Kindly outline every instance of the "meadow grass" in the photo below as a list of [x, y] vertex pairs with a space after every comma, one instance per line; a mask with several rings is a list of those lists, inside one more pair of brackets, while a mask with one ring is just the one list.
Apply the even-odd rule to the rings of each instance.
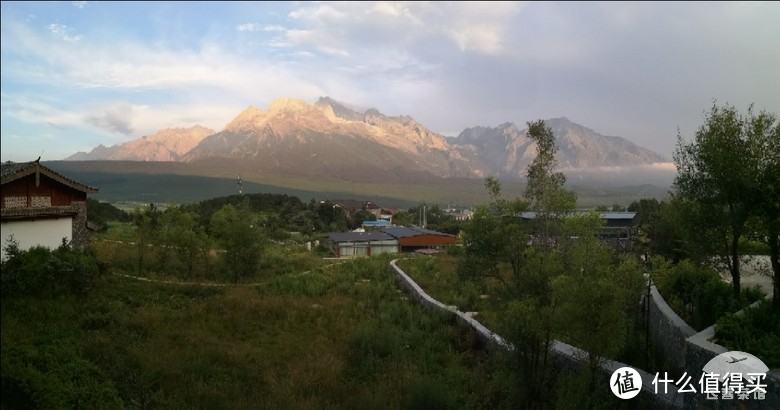
[[65, 408], [295, 408], [508, 408], [508, 378], [502, 376], [501, 355], [478, 350], [473, 333], [457, 324], [451, 315], [424, 309], [397, 288], [386, 258], [358, 260], [305, 274], [278, 274], [259, 286], [204, 287], [143, 282], [113, 275], [104, 276], [87, 296], [66, 295], [55, 299], [7, 298], [2, 300], [2, 340], [3, 408], [30, 407]]

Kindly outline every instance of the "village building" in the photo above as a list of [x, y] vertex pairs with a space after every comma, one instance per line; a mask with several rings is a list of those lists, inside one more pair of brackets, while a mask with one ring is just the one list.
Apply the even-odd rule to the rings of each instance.
[[[637, 232], [637, 212], [600, 212], [599, 216], [603, 223], [600, 229], [596, 232], [596, 236], [616, 250], [623, 251], [631, 251], [633, 244], [633, 240]], [[523, 220], [529, 221], [537, 218], [537, 212], [524, 212], [520, 215]]]
[[22, 163], [7, 162], [1, 164], [1, 181], [2, 187], [0, 205], [0, 240], [2, 240], [2, 258], [6, 258], [5, 249], [11, 239], [17, 242], [20, 248], [24, 250], [36, 246], [43, 246], [53, 249], [58, 247], [65, 241], [76, 247], [85, 247], [89, 241], [89, 233], [87, 214], [87, 193], [97, 193], [98, 189], [72, 180], [41, 164], [37, 161]]
[[347, 258], [363, 256], [373, 256], [385, 253], [395, 253], [419, 251], [436, 251], [442, 248], [456, 243], [456, 236], [417, 227], [388, 226], [374, 231], [332, 233], [329, 238], [330, 246], [338, 258]]

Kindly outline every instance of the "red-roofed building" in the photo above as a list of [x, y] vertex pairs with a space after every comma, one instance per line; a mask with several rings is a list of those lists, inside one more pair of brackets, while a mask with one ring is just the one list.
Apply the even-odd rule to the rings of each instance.
[[62, 244], [63, 238], [76, 247], [87, 246], [89, 239], [89, 232], [87, 226], [87, 193], [98, 193], [98, 189], [79, 183], [64, 176], [43, 165], [38, 161], [23, 163], [8, 162], [1, 164], [2, 186], [0, 205], [0, 240], [2, 240], [2, 258], [5, 258], [5, 247], [11, 238], [18, 242], [20, 249], [27, 249], [39, 245], [54, 249]]

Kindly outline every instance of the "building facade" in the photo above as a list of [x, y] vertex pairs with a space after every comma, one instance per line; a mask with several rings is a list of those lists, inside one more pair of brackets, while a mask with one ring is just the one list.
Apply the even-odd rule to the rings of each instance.
[[87, 246], [89, 239], [89, 231], [87, 225], [87, 193], [98, 193], [98, 189], [74, 181], [44, 166], [38, 161], [23, 163], [6, 162], [1, 165], [2, 185], [0, 204], [0, 240], [2, 240], [2, 258], [5, 258], [5, 248], [11, 239], [17, 242], [21, 249], [28, 249], [34, 246], [42, 246], [56, 248], [66, 241], [76, 247]]

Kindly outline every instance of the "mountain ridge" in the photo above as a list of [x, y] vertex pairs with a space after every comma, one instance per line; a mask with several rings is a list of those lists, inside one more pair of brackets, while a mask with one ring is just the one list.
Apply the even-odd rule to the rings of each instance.
[[[494, 127], [479, 126], [465, 129], [456, 137], [446, 137], [430, 130], [408, 115], [388, 116], [373, 107], [360, 112], [329, 97], [321, 97], [312, 104], [293, 98], [277, 98], [265, 110], [251, 105], [244, 109], [218, 132], [200, 126], [162, 130], [154, 134], [107, 148], [100, 145], [89, 153], [79, 152], [64, 160], [93, 160], [97, 159], [188, 162], [220, 167], [245, 167], [284, 174], [361, 181], [396, 181], [437, 178], [481, 178], [488, 175], [523, 179], [528, 165], [536, 155], [535, 145], [514, 122], [506, 122]], [[611, 166], [630, 166], [668, 161], [664, 157], [621, 137], [602, 135], [565, 117], [546, 119], [545, 124], [554, 132], [559, 150], [557, 157], [560, 168], [578, 169]]]

